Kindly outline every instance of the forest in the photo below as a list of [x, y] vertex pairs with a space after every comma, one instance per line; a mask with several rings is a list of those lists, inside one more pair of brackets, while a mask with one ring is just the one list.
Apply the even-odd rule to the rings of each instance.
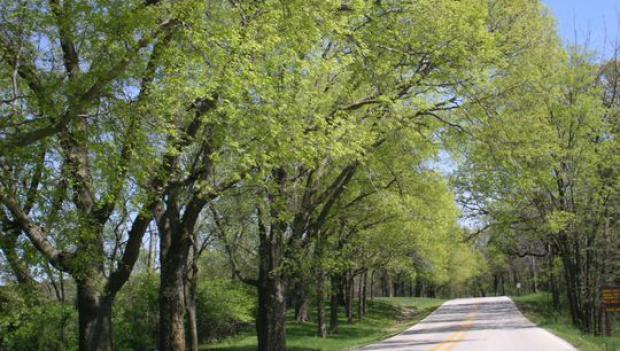
[[369, 301], [379, 297], [403, 296], [450, 297], [515, 295], [543, 291], [551, 293], [554, 309], [568, 311], [572, 324], [586, 333], [601, 335], [616, 317], [603, 312], [599, 287], [620, 283], [620, 40], [611, 57], [602, 59], [585, 45], [565, 45], [557, 34], [555, 18], [538, 0], [0, 0], [0, 350], [126, 350], [195, 351], [245, 330], [254, 330], [259, 351], [287, 350], [287, 325], [313, 320], [317, 338], [337, 336], [341, 324], [364, 320]]

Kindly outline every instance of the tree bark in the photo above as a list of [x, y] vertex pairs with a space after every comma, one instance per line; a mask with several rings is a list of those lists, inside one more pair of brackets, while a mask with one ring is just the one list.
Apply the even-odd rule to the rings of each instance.
[[[184, 316], [185, 312], [184, 277], [187, 255], [183, 255], [183, 252], [172, 252], [162, 257], [161, 272], [161, 278], [159, 299], [160, 309], [160, 317], [159, 322], [160, 336], [159, 345], [160, 351], [184, 351], [186, 347], [185, 337]], [[163, 253], [169, 250], [162, 250]]]
[[198, 337], [197, 320], [196, 303], [195, 299], [190, 298], [187, 305], [188, 319], [188, 325], [190, 333], [190, 351], [197, 351], [199, 343]]
[[345, 294], [345, 299], [346, 311], [347, 323], [352, 324], [353, 322], [353, 310], [354, 288], [354, 276], [350, 271], [344, 276], [346, 280], [345, 289], [346, 287]]
[[358, 287], [358, 310], [357, 312], [358, 318], [360, 321], [363, 317], [364, 313], [363, 308], [363, 304], [364, 284], [365, 272], [359, 276]]
[[90, 282], [78, 282], [77, 289], [77, 306], [79, 318], [79, 349], [82, 351], [113, 351], [112, 334], [112, 305], [113, 299], [108, 297], [104, 297], [99, 294]]
[[186, 288], [187, 307], [186, 307], [188, 318], [188, 323], [190, 342], [190, 351], [197, 351], [199, 342], [198, 338], [197, 317], [197, 293], [198, 265], [197, 263], [199, 250], [197, 248], [197, 237], [194, 237], [192, 249], [192, 253], [191, 264], [186, 274], [187, 287]]
[[330, 325], [329, 329], [330, 333], [335, 333], [338, 328], [338, 312], [339, 298], [338, 298], [340, 287], [340, 280], [337, 275], [331, 275], [331, 286], [330, 309]]
[[317, 319], [318, 335], [324, 339], [327, 335], [327, 329], [325, 321], [325, 276], [324, 272], [322, 268], [320, 268], [317, 278], [316, 294], [317, 310]]
[[374, 279], [376, 270], [373, 270], [371, 274], [370, 283], [370, 297], [371, 301], [374, 300]]
[[302, 278], [295, 285], [294, 299], [295, 305], [295, 318], [296, 322], [305, 322], [309, 321], [308, 307], [309, 303], [305, 285]]
[[258, 313], [256, 321], [256, 326], [259, 351], [284, 351], [286, 347], [286, 333], [285, 329], [286, 319], [286, 290], [281, 267], [283, 252], [283, 236], [284, 226], [275, 227], [271, 225], [260, 224], [259, 261], [259, 272], [257, 285], [258, 293]]
[[285, 320], [286, 309], [285, 292], [285, 285], [278, 273], [273, 272], [276, 268], [266, 270], [262, 266], [266, 263], [261, 261], [261, 268], [259, 273], [258, 292], [259, 301], [258, 314], [256, 325], [258, 340], [258, 351], [284, 351], [286, 347]]
[[367, 280], [368, 270], [366, 270], [363, 275], [362, 279], [363, 281], [363, 285], [361, 298], [362, 302], [362, 316], [365, 316], [367, 312]]
[[315, 254], [317, 278], [316, 290], [317, 324], [317, 332], [320, 338], [325, 338], [327, 335], [327, 331], [325, 311], [325, 282], [326, 276], [323, 264], [323, 233], [319, 230], [317, 233]]

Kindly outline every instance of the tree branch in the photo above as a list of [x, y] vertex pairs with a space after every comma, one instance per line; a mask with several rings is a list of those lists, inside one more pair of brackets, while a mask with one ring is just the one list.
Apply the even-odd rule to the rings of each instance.
[[17, 222], [36, 248], [40, 252], [47, 258], [54, 267], [68, 272], [70, 271], [69, 260], [71, 256], [70, 254], [56, 249], [47, 239], [47, 233], [40, 227], [36, 225], [26, 213], [24, 213], [21, 207], [18, 203], [16, 199], [6, 193], [3, 185], [0, 185], [0, 202], [4, 204], [9, 210]]

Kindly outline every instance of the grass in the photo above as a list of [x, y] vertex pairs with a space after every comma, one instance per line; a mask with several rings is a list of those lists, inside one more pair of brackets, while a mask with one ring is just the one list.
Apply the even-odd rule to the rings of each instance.
[[523, 313], [533, 322], [567, 341], [582, 351], [620, 351], [620, 325], [616, 329], [613, 337], [607, 337], [595, 336], [584, 333], [572, 325], [570, 319], [568, 312], [557, 312], [552, 307], [551, 296], [546, 293], [539, 293], [537, 294], [531, 294], [513, 298]]
[[[369, 301], [368, 313], [362, 321], [356, 321], [352, 324], [347, 324], [345, 320], [340, 320], [339, 328], [337, 333], [326, 338], [316, 337], [317, 324], [313, 322], [297, 323], [290, 318], [287, 322], [287, 349], [293, 351], [328, 351], [347, 350], [381, 340], [401, 332], [425, 317], [445, 301], [444, 300], [427, 298], [377, 298], [373, 301]], [[252, 332], [217, 343], [204, 345], [201, 350], [226, 351], [245, 351], [256, 350], [256, 337]], [[311, 321], [316, 321], [316, 316], [311, 314]]]

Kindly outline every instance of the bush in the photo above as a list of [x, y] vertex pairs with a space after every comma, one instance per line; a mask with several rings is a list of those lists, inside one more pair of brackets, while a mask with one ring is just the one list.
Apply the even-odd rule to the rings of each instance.
[[199, 284], [197, 304], [198, 333], [202, 342], [208, 341], [212, 341], [236, 334], [241, 330], [251, 326], [255, 318], [256, 300], [254, 289], [242, 283], [228, 280], [209, 280]]
[[158, 304], [159, 276], [156, 274], [144, 274], [135, 275], [122, 289], [114, 304], [113, 323], [114, 342], [116, 350], [141, 351], [156, 349], [158, 340], [158, 329], [159, 309]]
[[13, 286], [0, 287], [0, 350], [24, 351], [38, 350], [42, 351], [51, 350], [77, 350], [77, 314], [73, 305], [62, 304], [39, 295], [27, 294]]
[[[22, 351], [77, 350], [78, 318], [74, 304], [62, 304], [40, 295], [27, 294], [13, 286], [0, 287], [0, 350]], [[115, 300], [113, 314], [113, 327], [115, 350], [124, 351], [144, 351], [157, 349], [159, 310], [158, 300], [159, 284], [159, 274], [136, 274], [123, 288]], [[252, 325], [254, 320], [256, 300], [254, 289], [241, 283], [223, 279], [215, 280], [205, 279], [199, 283], [197, 302], [198, 333], [201, 342], [217, 340], [235, 334]]]

